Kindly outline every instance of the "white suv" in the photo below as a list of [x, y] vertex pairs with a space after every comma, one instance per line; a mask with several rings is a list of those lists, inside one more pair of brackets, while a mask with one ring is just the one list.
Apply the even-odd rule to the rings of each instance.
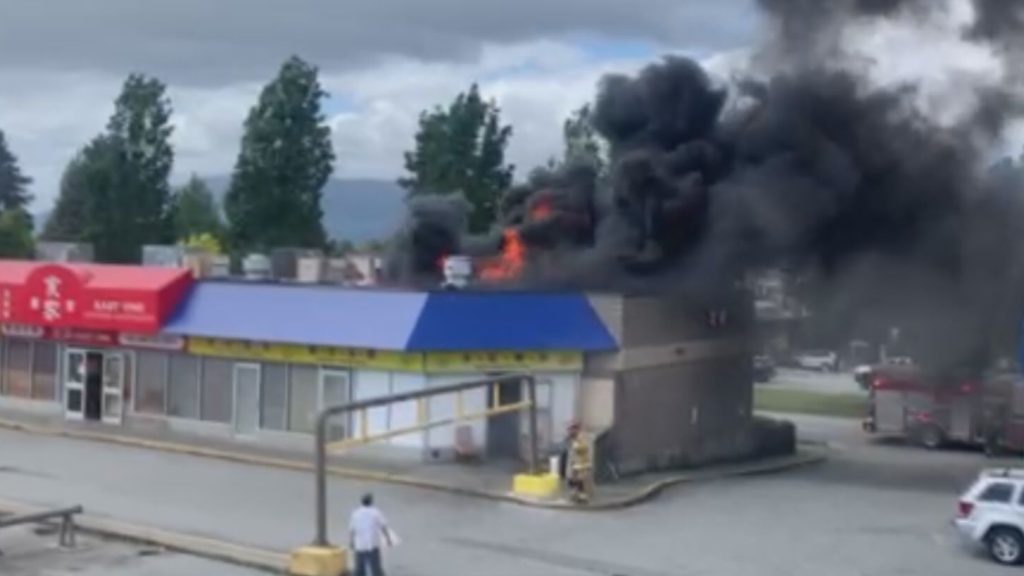
[[797, 353], [794, 357], [794, 361], [797, 367], [808, 370], [823, 371], [838, 371], [838, 357], [836, 353], [831, 351], [816, 350]]
[[997, 563], [1013, 565], [1024, 563], [1024, 469], [984, 470], [975, 482], [961, 497], [958, 503], [958, 513], [954, 523], [961, 535], [969, 541], [985, 548]]

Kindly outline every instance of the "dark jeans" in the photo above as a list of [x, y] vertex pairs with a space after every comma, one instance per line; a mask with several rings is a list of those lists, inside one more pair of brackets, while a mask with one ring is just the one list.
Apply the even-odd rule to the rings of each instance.
[[386, 576], [382, 567], [380, 549], [376, 549], [369, 551], [356, 551], [355, 568], [354, 576]]

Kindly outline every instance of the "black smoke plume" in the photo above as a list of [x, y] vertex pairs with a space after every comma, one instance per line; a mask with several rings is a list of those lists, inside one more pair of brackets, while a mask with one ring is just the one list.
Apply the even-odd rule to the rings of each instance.
[[[501, 202], [502, 217], [493, 234], [480, 239], [462, 236], [454, 218], [415, 206], [398, 247], [406, 277], [438, 278], [437, 260], [454, 250], [492, 256], [499, 254], [513, 229], [527, 246], [524, 272], [502, 285], [626, 290], [655, 289], [688, 298], [710, 295], [762, 267], [784, 267], [803, 279], [804, 298], [813, 305], [819, 338], [837, 345], [855, 336], [880, 341], [895, 326], [918, 344], [916, 354], [929, 363], [981, 362], [1014, 347], [1024, 304], [1024, 201], [1024, 170], [1012, 160], [991, 168], [993, 152], [1008, 123], [1021, 117], [1019, 86], [979, 87], [974, 111], [956, 124], [941, 124], [920, 111], [916, 85], [877, 88], [858, 65], [847, 65], [835, 31], [850, 23], [922, 15], [945, 7], [932, 0], [758, 0], [778, 29], [768, 60], [786, 65], [755, 71], [726, 88], [717, 85], [699, 64], [683, 57], [668, 57], [633, 76], [611, 75], [600, 83], [592, 123], [608, 144], [612, 164], [606, 176], [576, 165], [539, 173], [530, 181], [509, 191]], [[1009, 60], [1013, 36], [1021, 31], [1021, 14], [1015, 2], [975, 0], [977, 18], [962, 34], [973, 41], [988, 43]]]

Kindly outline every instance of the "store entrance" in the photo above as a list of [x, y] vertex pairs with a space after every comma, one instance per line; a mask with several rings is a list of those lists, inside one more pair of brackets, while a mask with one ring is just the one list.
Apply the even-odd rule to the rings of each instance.
[[123, 416], [123, 379], [124, 353], [111, 351], [82, 349], [68, 349], [65, 353], [64, 405], [66, 419], [101, 421], [113, 424], [120, 424]]

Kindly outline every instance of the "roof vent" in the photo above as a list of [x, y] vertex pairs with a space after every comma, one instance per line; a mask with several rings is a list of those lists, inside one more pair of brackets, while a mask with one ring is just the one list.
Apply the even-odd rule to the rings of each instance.
[[271, 261], [265, 254], [253, 253], [245, 257], [242, 264], [242, 268], [245, 279], [257, 281], [267, 280], [271, 278]]
[[444, 282], [442, 287], [450, 289], [458, 289], [465, 288], [471, 281], [473, 272], [471, 259], [468, 256], [456, 255], [445, 257], [443, 263]]

